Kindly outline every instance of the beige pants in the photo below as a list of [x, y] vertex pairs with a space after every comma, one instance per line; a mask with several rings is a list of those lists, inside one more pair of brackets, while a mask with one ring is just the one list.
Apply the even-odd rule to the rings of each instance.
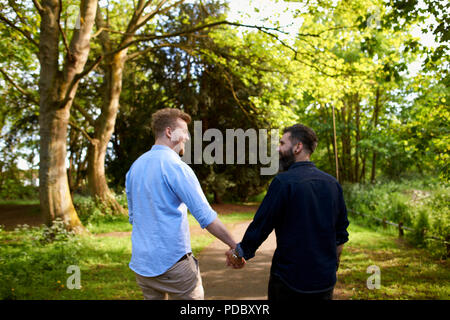
[[145, 300], [168, 300], [168, 296], [172, 300], [204, 300], [204, 291], [197, 259], [191, 254], [185, 259], [178, 262], [169, 269], [164, 274], [154, 277], [145, 277], [135, 273], [137, 283], [142, 289]]

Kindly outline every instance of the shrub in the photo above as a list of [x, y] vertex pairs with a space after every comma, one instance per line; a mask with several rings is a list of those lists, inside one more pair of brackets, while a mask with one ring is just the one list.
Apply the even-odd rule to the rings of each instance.
[[368, 216], [383, 218], [396, 223], [403, 222], [404, 225], [414, 229], [414, 232], [406, 232], [407, 237], [414, 245], [425, 247], [436, 257], [446, 257], [447, 253], [446, 247], [441, 240], [448, 239], [450, 232], [450, 188], [432, 177], [411, 180], [391, 181], [382, 181], [375, 184], [344, 184], [343, 188], [347, 206], [351, 217], [355, 222], [370, 226], [379, 226], [381, 223], [371, 218], [353, 214], [350, 210], [354, 210]]
[[[80, 219], [83, 224], [90, 232], [97, 233], [101, 233], [108, 232], [112, 228], [123, 231], [129, 231], [130, 227], [128, 220], [128, 215], [124, 214], [114, 214], [110, 207], [104, 205], [101, 201], [92, 199], [92, 197], [76, 196], [74, 199], [74, 205], [78, 213]], [[126, 195], [123, 193], [116, 198], [121, 205], [126, 202]]]
[[75, 265], [79, 264], [78, 258], [80, 249], [79, 238], [67, 231], [63, 222], [59, 219], [50, 227], [43, 226], [30, 228], [28, 225], [17, 226], [13, 232], [3, 233], [0, 237], [0, 299], [27, 299], [25, 288], [33, 287], [40, 288], [48, 288], [56, 285], [56, 279], [62, 279], [66, 278], [66, 268], [70, 265]]
[[3, 183], [0, 189], [0, 199], [11, 200], [22, 200], [35, 199], [39, 197], [39, 192], [38, 187], [30, 185], [23, 185], [22, 182], [14, 179], [6, 179]]
[[423, 247], [425, 243], [425, 236], [430, 226], [426, 212], [423, 210], [421, 210], [415, 222], [414, 226], [414, 230], [409, 234], [409, 238], [410, 238], [412, 243], [420, 247]]

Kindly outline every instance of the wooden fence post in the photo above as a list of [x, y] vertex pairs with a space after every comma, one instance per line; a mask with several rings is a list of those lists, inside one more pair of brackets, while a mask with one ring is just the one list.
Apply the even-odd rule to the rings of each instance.
[[385, 216], [382, 221], [382, 225], [384, 229], [387, 227], [387, 220]]
[[450, 257], [450, 235], [447, 235], [446, 237], [446, 241], [447, 243], [446, 242], [447, 253], [447, 257]]
[[404, 234], [403, 227], [403, 223], [401, 220], [398, 225], [399, 231], [399, 237], [402, 238]]

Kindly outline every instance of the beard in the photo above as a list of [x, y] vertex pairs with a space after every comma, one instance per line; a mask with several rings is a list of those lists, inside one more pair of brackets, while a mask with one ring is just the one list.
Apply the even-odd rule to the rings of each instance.
[[180, 143], [174, 147], [174, 150], [181, 158], [184, 154], [184, 145], [183, 147], [182, 143]]
[[289, 149], [288, 151], [283, 154], [284, 153], [279, 152], [279, 172], [283, 172], [288, 170], [291, 165], [295, 162], [295, 157], [294, 153], [292, 149]]

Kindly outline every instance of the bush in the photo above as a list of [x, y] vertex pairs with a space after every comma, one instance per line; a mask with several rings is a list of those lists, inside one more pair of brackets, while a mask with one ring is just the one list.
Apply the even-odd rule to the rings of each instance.
[[412, 243], [420, 247], [424, 247], [425, 241], [425, 236], [430, 226], [428, 219], [427, 213], [423, 210], [421, 210], [416, 221], [414, 225], [414, 230], [409, 234], [409, 238], [410, 238]]
[[[352, 209], [365, 215], [380, 218], [384, 218], [395, 223], [403, 222], [403, 225], [414, 229], [414, 232], [406, 232], [407, 237], [414, 245], [425, 247], [436, 257], [442, 258], [447, 255], [446, 245], [440, 240], [444, 240], [450, 235], [450, 188], [433, 178], [415, 179], [411, 180], [389, 181], [382, 181], [375, 184], [347, 184], [343, 185], [345, 199], [348, 209]], [[354, 214], [349, 210], [349, 214], [356, 222], [371, 226], [378, 226], [382, 224], [374, 219]], [[431, 236], [438, 239], [430, 239]]]
[[22, 200], [37, 199], [39, 196], [39, 192], [38, 187], [30, 185], [25, 186], [20, 181], [13, 179], [5, 179], [0, 189], [0, 199], [9, 200]]
[[[88, 196], [88, 197], [78, 195], [74, 197], [74, 205], [77, 211], [79, 217], [83, 225], [92, 233], [101, 233], [110, 232], [111, 227], [117, 231], [128, 231], [132, 228], [128, 221], [128, 215], [118, 214], [114, 214], [111, 208], [105, 205], [100, 201]], [[124, 192], [116, 197], [118, 203], [126, 208], [126, 196]]]
[[4, 300], [19, 299], [27, 299], [26, 294], [22, 292], [24, 288], [33, 287], [45, 289], [46, 288], [65, 285], [56, 279], [63, 279], [67, 277], [66, 270], [68, 266], [79, 264], [78, 257], [80, 248], [79, 239], [65, 228], [64, 224], [61, 220], [57, 220], [51, 227], [44, 226], [31, 228], [27, 225], [17, 226], [14, 231], [6, 233], [0, 233], [0, 299]]

